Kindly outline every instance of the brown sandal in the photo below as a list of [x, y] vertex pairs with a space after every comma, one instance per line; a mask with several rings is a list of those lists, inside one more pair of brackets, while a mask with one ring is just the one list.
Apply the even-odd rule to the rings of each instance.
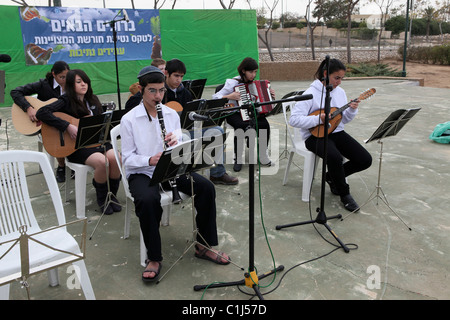
[[[146, 262], [147, 266], [143, 273], [142, 274], [142, 280], [145, 282], [151, 282], [155, 281], [158, 277], [162, 267], [162, 263], [161, 262], [157, 262], [158, 264], [158, 269], [149, 268], [148, 265], [153, 261], [151, 261], [147, 259], [145, 262]], [[153, 277], [144, 277], [144, 273], [149, 273], [151, 272], [155, 273], [155, 276]]]
[[[195, 252], [195, 257], [202, 259], [208, 260], [220, 265], [227, 265], [229, 264], [231, 259], [230, 257], [226, 258], [225, 253], [216, 251], [212, 251], [216, 254], [216, 258], [215, 259], [207, 255], [207, 251], [211, 251], [209, 248], [202, 246], [200, 249], [198, 246], [194, 246], [198, 252], [199, 253]], [[223, 259], [227, 260], [224, 262], [221, 260]]]

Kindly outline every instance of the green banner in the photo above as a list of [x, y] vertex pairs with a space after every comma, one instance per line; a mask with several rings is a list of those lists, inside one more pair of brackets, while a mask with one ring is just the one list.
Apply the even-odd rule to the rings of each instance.
[[187, 72], [185, 79], [194, 79], [207, 78], [207, 84], [211, 85], [224, 83], [226, 79], [237, 75], [237, 67], [244, 58], [248, 56], [258, 60], [258, 46], [256, 20], [256, 14], [254, 10], [160, 10], [163, 59], [167, 60], [178, 58], [186, 64]]
[[[237, 75], [237, 67], [244, 57], [250, 56], [258, 60], [258, 46], [256, 22], [256, 12], [252, 10], [160, 10], [161, 32], [162, 58], [168, 60], [175, 58], [182, 60], [186, 64], [187, 72], [183, 80], [207, 79], [207, 85], [216, 85], [224, 83], [226, 79]], [[13, 103], [9, 93], [15, 87], [44, 78], [46, 73], [52, 68], [48, 65], [27, 66], [25, 62], [21, 29], [17, 6], [0, 6], [1, 13], [0, 22], [2, 29], [0, 36], [0, 54], [6, 54], [12, 57], [10, 63], [0, 63], [0, 70], [5, 70], [5, 101], [0, 107], [10, 107]], [[71, 65], [71, 68], [81, 68], [90, 76], [94, 93], [98, 95], [117, 92], [116, 71], [115, 62], [99, 62], [95, 63], [79, 63]], [[120, 93], [128, 92], [129, 86], [137, 81], [136, 77], [140, 69], [151, 63], [149, 51], [149, 59], [137, 61], [118, 61]], [[202, 97], [208, 100], [212, 97]]]

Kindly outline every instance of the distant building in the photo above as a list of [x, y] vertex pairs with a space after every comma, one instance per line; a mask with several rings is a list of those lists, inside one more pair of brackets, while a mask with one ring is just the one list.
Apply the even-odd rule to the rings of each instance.
[[[351, 16], [351, 20], [357, 22], [357, 23], [366, 22], [367, 28], [372, 29], [381, 29], [382, 14], [357, 14]], [[385, 20], [389, 19], [389, 14], [385, 19]]]

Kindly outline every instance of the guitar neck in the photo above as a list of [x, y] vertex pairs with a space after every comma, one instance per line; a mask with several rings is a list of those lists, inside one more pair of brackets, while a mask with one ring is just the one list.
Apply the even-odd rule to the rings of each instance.
[[344, 111], [349, 107], [351, 103], [357, 101], [357, 99], [353, 99], [355, 100], [352, 100], [348, 103], [340, 108], [339, 108], [333, 112], [331, 113], [330, 118], [332, 119], [340, 114]]

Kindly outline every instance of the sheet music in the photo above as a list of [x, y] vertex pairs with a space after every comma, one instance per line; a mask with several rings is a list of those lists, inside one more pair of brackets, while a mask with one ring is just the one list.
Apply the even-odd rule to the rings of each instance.
[[390, 136], [396, 135], [403, 127], [421, 108], [412, 108], [408, 109], [399, 109], [391, 113], [376, 130], [369, 139], [365, 140], [365, 143], [371, 142], [371, 141], [384, 138]]

